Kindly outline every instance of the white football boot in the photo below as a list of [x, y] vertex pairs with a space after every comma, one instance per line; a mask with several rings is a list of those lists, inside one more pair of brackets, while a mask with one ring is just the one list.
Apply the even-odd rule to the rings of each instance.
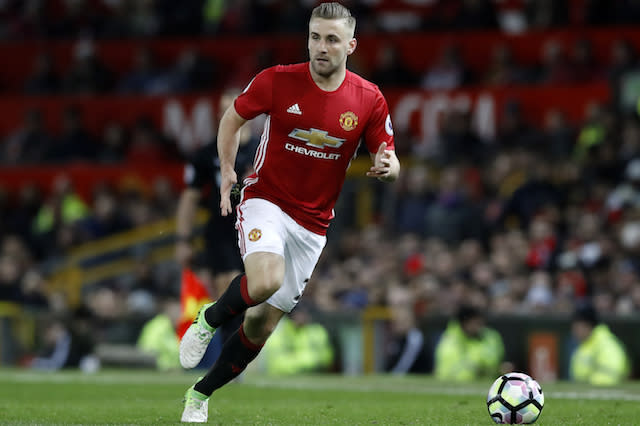
[[204, 313], [206, 309], [216, 303], [213, 302], [202, 306], [195, 319], [181, 339], [179, 351], [180, 362], [183, 367], [188, 369], [196, 367], [203, 357], [216, 329], [209, 326], [206, 322]]
[[183, 413], [181, 418], [181, 422], [192, 423], [206, 423], [208, 419], [208, 402], [209, 398], [195, 390], [193, 386], [186, 391], [184, 401], [185, 405]]

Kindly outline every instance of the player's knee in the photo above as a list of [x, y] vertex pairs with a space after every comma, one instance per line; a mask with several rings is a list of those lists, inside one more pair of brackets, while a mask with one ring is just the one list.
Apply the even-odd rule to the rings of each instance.
[[244, 321], [244, 330], [245, 334], [250, 341], [257, 344], [264, 344], [277, 325], [277, 321], [272, 321], [265, 315], [259, 312], [255, 312], [247, 311]]
[[282, 281], [275, 277], [266, 273], [264, 275], [256, 279], [251, 287], [250, 293], [252, 297], [256, 300], [265, 300], [278, 290], [282, 284]]

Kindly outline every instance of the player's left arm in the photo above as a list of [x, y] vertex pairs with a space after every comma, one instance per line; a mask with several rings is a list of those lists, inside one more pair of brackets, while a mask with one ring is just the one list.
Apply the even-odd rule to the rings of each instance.
[[370, 153], [373, 165], [366, 174], [369, 177], [375, 177], [382, 181], [389, 182], [395, 181], [398, 177], [400, 172], [400, 163], [395, 153], [393, 131], [391, 120], [386, 101], [378, 89], [376, 94], [371, 115], [364, 134], [365, 140]]

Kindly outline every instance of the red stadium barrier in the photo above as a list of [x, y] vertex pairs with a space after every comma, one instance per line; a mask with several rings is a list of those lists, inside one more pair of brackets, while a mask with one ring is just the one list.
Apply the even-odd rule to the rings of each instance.
[[[396, 132], [408, 132], [417, 143], [422, 143], [427, 148], [438, 140], [439, 124], [443, 112], [452, 109], [468, 111], [478, 134], [489, 138], [495, 134], [502, 112], [507, 102], [514, 101], [519, 103], [526, 118], [539, 126], [550, 108], [563, 110], [571, 122], [580, 123], [586, 108], [591, 102], [608, 102], [610, 90], [605, 83], [586, 86], [503, 89], [481, 89], [440, 92], [394, 90], [386, 93]], [[0, 135], [5, 135], [15, 130], [27, 110], [34, 108], [42, 110], [48, 130], [55, 134], [60, 131], [61, 115], [66, 107], [73, 105], [82, 108], [86, 128], [97, 136], [105, 125], [114, 120], [130, 126], [138, 117], [147, 116], [169, 136], [176, 139], [185, 150], [210, 140], [215, 137], [217, 94], [174, 97], [96, 97], [0, 98]], [[147, 185], [158, 176], [168, 176], [177, 188], [181, 185], [182, 166], [179, 162], [163, 165], [148, 165], [100, 166], [84, 164], [63, 166], [0, 168], [0, 185], [11, 190], [17, 190], [26, 183], [34, 182], [47, 192], [56, 175], [63, 173], [68, 174], [76, 184], [78, 191], [85, 197], [89, 197], [96, 182], [116, 184], [129, 181]]]
[[[578, 123], [583, 119], [586, 107], [593, 102], [609, 102], [609, 86], [603, 83], [570, 87], [558, 87], [554, 86], [463, 90], [448, 92], [434, 92], [414, 90], [385, 90], [396, 131], [410, 131], [413, 139], [421, 143], [429, 143], [437, 138], [439, 129], [439, 119], [443, 111], [453, 108], [469, 111], [479, 134], [488, 138], [494, 135], [506, 102], [517, 101], [522, 108], [525, 117], [534, 124], [541, 125], [547, 111], [552, 108], [562, 110], [571, 122]], [[62, 113], [66, 107], [75, 106], [80, 107], [87, 130], [98, 136], [106, 124], [115, 121], [130, 127], [138, 118], [148, 117], [168, 136], [175, 139], [185, 151], [214, 139], [215, 135], [218, 93], [170, 97], [156, 97], [118, 96], [90, 97], [0, 98], [0, 135], [8, 135], [17, 128], [28, 110], [34, 108], [42, 111], [47, 129], [54, 134], [60, 133]]]

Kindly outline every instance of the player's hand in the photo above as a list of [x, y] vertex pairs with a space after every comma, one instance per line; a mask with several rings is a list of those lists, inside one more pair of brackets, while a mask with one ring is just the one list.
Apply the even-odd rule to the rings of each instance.
[[378, 178], [382, 180], [387, 180], [390, 178], [391, 170], [391, 159], [392, 151], [386, 151], [387, 144], [384, 141], [379, 147], [379, 148], [375, 155], [374, 164], [366, 174], [369, 177], [373, 177]]
[[222, 216], [228, 216], [232, 211], [232, 205], [230, 196], [233, 185], [237, 183], [237, 176], [234, 170], [233, 169], [229, 170], [222, 170], [221, 174], [222, 176], [221, 184], [220, 189], [221, 199], [220, 203], [221, 213]]

